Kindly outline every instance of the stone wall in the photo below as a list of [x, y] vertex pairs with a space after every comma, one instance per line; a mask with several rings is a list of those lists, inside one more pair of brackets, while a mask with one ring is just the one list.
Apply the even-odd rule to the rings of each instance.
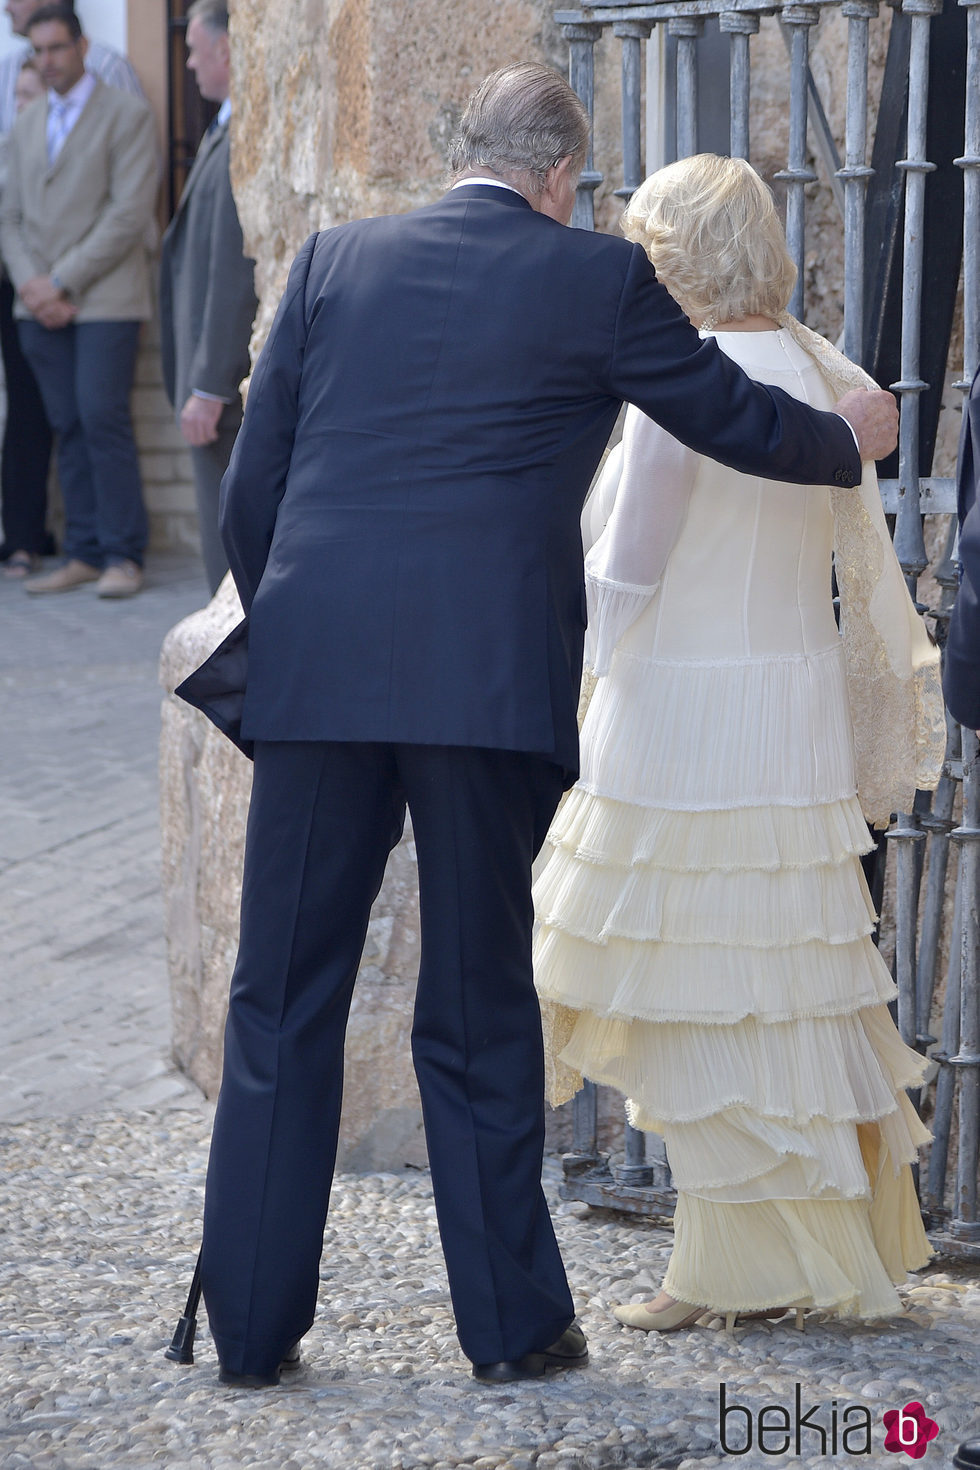
[[200, 542], [196, 504], [189, 454], [164, 389], [160, 356], [159, 320], [155, 317], [143, 328], [132, 399], [132, 412], [146, 505], [150, 523], [150, 550], [200, 550]]
[[[232, 11], [234, 112], [232, 122], [233, 182], [248, 247], [257, 259], [257, 293], [260, 299], [253, 350], [264, 340], [292, 257], [311, 231], [365, 215], [402, 212], [437, 198], [445, 187], [448, 142], [466, 99], [482, 76], [500, 66], [530, 57], [567, 69], [567, 46], [552, 18], [553, 0], [414, 0], [410, 7], [392, 5], [389, 0], [291, 0], [287, 5], [269, 6], [261, 0], [234, 0]], [[614, 86], [603, 87], [604, 105], [618, 118], [618, 95]], [[610, 49], [609, 67], [619, 66]]]

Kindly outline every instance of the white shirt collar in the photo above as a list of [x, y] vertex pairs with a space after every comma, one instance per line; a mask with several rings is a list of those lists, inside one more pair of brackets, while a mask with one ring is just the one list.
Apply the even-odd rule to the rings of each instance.
[[67, 93], [59, 95], [52, 89], [48, 89], [48, 97], [49, 105], [57, 104], [64, 107], [70, 111], [81, 112], [95, 88], [97, 79], [92, 73], [86, 72], [82, 77]]
[[451, 186], [451, 190], [471, 185], [487, 185], [509, 190], [523, 197], [518, 189], [499, 179], [480, 176], [474, 176], [461, 179]]
[[222, 102], [216, 117], [216, 120], [219, 125], [226, 125], [230, 119], [232, 108], [231, 98], [229, 97]]

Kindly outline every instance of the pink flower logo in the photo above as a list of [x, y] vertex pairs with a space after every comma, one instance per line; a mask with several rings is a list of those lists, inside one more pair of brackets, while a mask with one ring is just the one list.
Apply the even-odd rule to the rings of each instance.
[[939, 1434], [939, 1425], [925, 1414], [922, 1404], [913, 1400], [900, 1409], [889, 1410], [884, 1413], [883, 1419], [887, 1434], [884, 1445], [885, 1450], [895, 1453], [905, 1453], [914, 1459], [920, 1459], [925, 1455], [929, 1442]]

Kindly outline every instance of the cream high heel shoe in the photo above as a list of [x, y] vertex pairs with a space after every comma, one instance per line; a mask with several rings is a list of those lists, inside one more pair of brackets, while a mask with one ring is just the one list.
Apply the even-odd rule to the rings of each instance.
[[[653, 1312], [644, 1304], [621, 1305], [613, 1307], [613, 1316], [624, 1325], [646, 1331], [674, 1331], [695, 1325], [702, 1316], [715, 1315], [707, 1306], [696, 1306], [679, 1300], [670, 1307]], [[731, 1335], [739, 1321], [763, 1320], [780, 1321], [791, 1311], [795, 1312], [795, 1326], [798, 1331], [805, 1331], [804, 1308], [792, 1305], [782, 1309], [778, 1308], [752, 1313], [728, 1312], [724, 1314], [726, 1333]]]
[[667, 1308], [656, 1311], [650, 1311], [645, 1304], [621, 1305], [613, 1307], [613, 1314], [617, 1320], [625, 1325], [645, 1331], [671, 1331], [694, 1325], [709, 1309], [704, 1306], [695, 1306], [690, 1303], [679, 1301]]

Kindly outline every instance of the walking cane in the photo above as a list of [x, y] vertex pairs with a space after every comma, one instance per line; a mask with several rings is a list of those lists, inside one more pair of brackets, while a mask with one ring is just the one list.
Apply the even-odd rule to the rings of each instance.
[[201, 1255], [199, 1252], [184, 1312], [179, 1321], [171, 1343], [164, 1356], [169, 1360], [184, 1365], [192, 1365], [194, 1361], [193, 1347], [197, 1324], [197, 1315], [201, 1294]]

